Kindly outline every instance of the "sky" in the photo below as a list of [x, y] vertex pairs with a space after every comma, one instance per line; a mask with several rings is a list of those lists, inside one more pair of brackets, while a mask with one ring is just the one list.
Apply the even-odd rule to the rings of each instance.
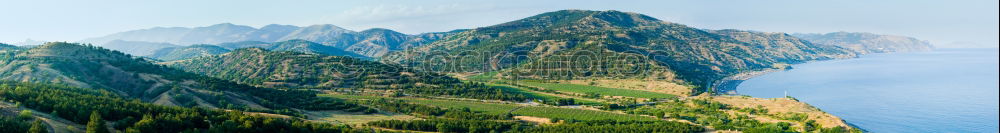
[[940, 47], [998, 47], [998, 28], [998, 1], [993, 0], [769, 0], [735, 1], [713, 0], [659, 0], [637, 1], [619, 0], [609, 1], [573, 0], [497, 0], [493, 1], [403, 0], [386, 1], [378, 0], [358, 0], [344, 1], [322, 0], [294, 0], [274, 1], [252, 0], [24, 0], [0, 0], [0, 42], [13, 43], [28, 39], [50, 41], [75, 41], [124, 31], [157, 27], [198, 27], [221, 23], [229, 23], [259, 27], [269, 24], [285, 24], [303, 26], [318, 24], [332, 24], [358, 31], [370, 28], [386, 28], [409, 34], [467, 29], [497, 24], [547, 12], [566, 9], [615, 10], [645, 14], [663, 20], [706, 29], [736, 29], [775, 32], [800, 33], [819, 33], [843, 31], [876, 33], [909, 36], [928, 41]]

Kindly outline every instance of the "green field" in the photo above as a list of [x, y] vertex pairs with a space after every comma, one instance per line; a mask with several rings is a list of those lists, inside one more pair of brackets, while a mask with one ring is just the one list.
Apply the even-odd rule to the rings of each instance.
[[657, 119], [650, 117], [636, 115], [624, 114], [620, 114], [608, 112], [591, 110], [576, 109], [564, 108], [548, 107], [530, 106], [526, 106], [528, 107], [520, 108], [512, 113], [516, 115], [533, 116], [551, 118], [569, 119], [584, 120], [601, 120], [605, 119], [626, 120], [657, 120]]
[[570, 84], [548, 83], [529, 81], [517, 82], [524, 85], [559, 91], [578, 93], [586, 94], [587, 93], [593, 93], [610, 96], [622, 96], [642, 98], [672, 98], [676, 96], [669, 94], [667, 94], [635, 90], [623, 89], [610, 88], [593, 86], [586, 85]]
[[[527, 106], [512, 104], [491, 103], [468, 101], [444, 100], [430, 99], [408, 98], [392, 98], [411, 102], [421, 104], [446, 108], [468, 108], [473, 111], [481, 112], [491, 114], [501, 114], [509, 112], [515, 115], [529, 116], [549, 118], [586, 120], [614, 119], [619, 120], [657, 120], [654, 118], [629, 114], [622, 114], [602, 111], [566, 108], [534, 106]], [[366, 99], [383, 98], [376, 96], [358, 96], [348, 95], [326, 94], [321, 94], [320, 96], [334, 97], [348, 99]]]
[[628, 114], [620, 114], [602, 111], [565, 108], [552, 107], [532, 106], [524, 106], [512, 104], [502, 104], [477, 102], [463, 101], [441, 100], [411, 99], [405, 99], [415, 103], [441, 107], [450, 108], [460, 108], [464, 107], [469, 108], [474, 111], [479, 111], [484, 113], [497, 114], [506, 113], [513, 110], [512, 114], [517, 115], [552, 118], [586, 120], [616, 119], [617, 120], [656, 120], [653, 118]]
[[[486, 84], [488, 85], [498, 87], [505, 88], [505, 90], [511, 90], [518, 93], [529, 95], [529, 97], [543, 100], [548, 101], [553, 101], [557, 99], [562, 99], [565, 97], [556, 96], [552, 94], [542, 93], [532, 91], [522, 88], [503, 84], [487, 83]], [[597, 106], [604, 105], [604, 103], [596, 100], [579, 98], [575, 98], [575, 100], [577, 104], [586, 105], [590, 105]]]
[[345, 99], [372, 99], [385, 98], [387, 97], [375, 96], [371, 96], [353, 95], [333, 94], [318, 94], [318, 96], [325, 97], [331, 97]]
[[462, 101], [446, 100], [436, 100], [424, 99], [406, 98], [402, 99], [415, 103], [434, 106], [446, 108], [461, 108], [466, 107], [473, 111], [486, 113], [491, 114], [501, 114], [506, 113], [520, 106], [512, 104], [487, 103], [481, 102]]
[[493, 71], [495, 72], [488, 72], [477, 75], [475, 75], [467, 77], [468, 80], [471, 81], [488, 82], [486, 81], [494, 80], [496, 75], [499, 73], [497, 72]]
[[367, 123], [372, 121], [387, 120], [414, 120], [421, 119], [416, 117], [408, 115], [402, 114], [365, 114], [351, 113], [336, 111], [308, 111], [304, 112], [309, 116], [309, 120], [319, 121], [332, 123], [339, 124], [343, 124], [354, 125]]

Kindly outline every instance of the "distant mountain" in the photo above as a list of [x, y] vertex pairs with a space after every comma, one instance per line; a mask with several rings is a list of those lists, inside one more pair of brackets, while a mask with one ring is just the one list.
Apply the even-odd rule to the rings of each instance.
[[312, 42], [304, 40], [296, 39], [294, 40], [290, 40], [278, 42], [270, 43], [255, 41], [249, 41], [230, 43], [223, 43], [218, 45], [220, 46], [229, 49], [249, 48], [252, 47], [262, 48], [275, 51], [294, 51], [308, 53], [321, 54], [325, 55], [346, 56], [365, 59], [369, 58], [369, 57], [342, 50], [341, 49]]
[[[761, 51], [762, 53], [772, 57], [779, 57], [787, 59], [796, 59], [794, 60], [786, 60], [781, 62], [800, 63], [800, 61], [819, 60], [841, 58], [850, 58], [858, 56], [853, 51], [836, 46], [826, 45], [818, 45], [797, 37], [785, 33], [777, 32], [766, 32], [748, 31], [729, 29], [723, 30], [706, 30], [709, 32], [725, 36], [744, 42], [754, 44], [768, 51]], [[797, 54], [788, 54], [790, 53], [799, 53]]]
[[27, 39], [21, 42], [10, 43], [13, 45], [20, 46], [26, 46], [37, 45], [41, 45], [47, 42], [47, 41], [34, 40], [30, 39]]
[[448, 32], [436, 33], [427, 33], [416, 35], [409, 35], [386, 29], [376, 28], [358, 32], [327, 24], [302, 27], [272, 24], [257, 29], [252, 27], [226, 23], [204, 27], [186, 28], [177, 27], [171, 28], [157, 28], [128, 31], [95, 38], [87, 39], [80, 41], [102, 45], [115, 40], [138, 41], [148, 42], [169, 43], [182, 45], [203, 44], [214, 44], [249, 41], [268, 42], [266, 43], [293, 40], [305, 40], [329, 46], [369, 57], [380, 57], [386, 53], [405, 49], [429, 43], [449, 34]]
[[136, 30], [121, 32], [108, 35], [100, 37], [84, 39], [78, 42], [89, 43], [97, 45], [102, 45], [106, 43], [114, 40], [135, 41], [151, 42], [164, 43], [168, 43], [182, 45], [191, 45], [189, 44], [182, 44], [180, 39], [193, 29], [190, 28], [178, 27], [155, 27], [155, 28]]
[[145, 56], [153, 54], [157, 50], [170, 47], [177, 47], [179, 46], [167, 43], [141, 42], [143, 41], [131, 41], [113, 40], [101, 46], [102, 47], [113, 50], [117, 50], [125, 53], [137, 56]]
[[832, 32], [834, 33], [818, 34], [814, 33], [810, 34], [793, 34], [793, 35], [807, 40], [814, 43], [837, 46], [849, 49], [863, 54], [872, 53], [906, 52], [923, 51], [928, 51], [933, 49], [933, 46], [928, 42], [911, 37], [890, 35], [883, 35], [870, 33], [856, 32]]
[[216, 44], [216, 45], [227, 49], [232, 50], [243, 48], [249, 48], [253, 47], [262, 48], [268, 48], [272, 47], [273, 44], [269, 43], [270, 42], [254, 41], [242, 41], [238, 42], [233, 42]]
[[231, 51], [225, 48], [213, 45], [199, 44], [200, 45], [183, 46], [162, 48], [157, 50], [153, 52], [147, 57], [168, 61], [188, 59], [196, 57], [214, 55], [222, 54]]
[[240, 40], [247, 41], [261, 41], [272, 42], [276, 41], [289, 34], [301, 28], [296, 26], [290, 25], [285, 25], [271, 24], [263, 27], [258, 30], [253, 31], [248, 33]]
[[313, 100], [315, 94], [304, 92], [259, 88], [199, 75], [151, 63], [141, 58], [137, 58], [120, 52], [93, 46], [59, 42], [52, 42], [41, 46], [22, 51], [10, 53], [0, 53], [0, 80], [54, 84], [60, 84], [78, 87], [96, 89], [104, 89], [114, 93], [115, 95], [163, 105], [188, 106], [198, 106], [210, 108], [220, 108], [258, 110], [283, 109], [289, 107], [302, 107], [311, 106], [302, 102]]
[[250, 33], [259, 30], [249, 26], [240, 25], [236, 25], [229, 23], [223, 23], [204, 27], [197, 27], [192, 29], [185, 34], [178, 40], [176, 40], [178, 44], [214, 44], [227, 42], [231, 42], [235, 40], [247, 40], [246, 35]]
[[277, 41], [293, 40], [298, 39], [311, 41], [339, 48], [346, 47], [352, 44], [356, 41], [356, 36], [353, 34], [355, 31], [348, 30], [334, 25], [326, 24], [320, 25], [313, 25], [305, 27], [292, 32]]
[[403, 50], [400, 45], [404, 42], [410, 39], [410, 35], [408, 35], [390, 30], [377, 28], [362, 31], [356, 33], [358, 37], [353, 44], [343, 49], [364, 55], [372, 57], [379, 57], [391, 51], [396, 51]]
[[[783, 34], [771, 35], [760, 33], [751, 33], [747, 35], [736, 35], [735, 30], [731, 36], [723, 35], [674, 23], [662, 21], [642, 14], [612, 11], [564, 10], [551, 12], [501, 24], [463, 31], [426, 45], [399, 52], [390, 53], [382, 58], [386, 61], [416, 67], [423, 70], [436, 70], [444, 72], [499, 72], [498, 76], [510, 78], [549, 79], [618, 78], [654, 77], [699, 86], [741, 71], [768, 68], [781, 64], [801, 62], [810, 60], [852, 57], [852, 53], [837, 49], [798, 41]], [[747, 42], [743, 40], [763, 40], [763, 42]], [[767, 47], [780, 47], [777, 51]]]

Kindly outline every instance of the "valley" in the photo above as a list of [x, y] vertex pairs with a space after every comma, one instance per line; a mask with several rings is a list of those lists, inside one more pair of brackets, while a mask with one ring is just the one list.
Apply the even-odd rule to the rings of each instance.
[[[153, 28], [121, 32], [74, 42], [51, 42], [31, 47], [0, 44], [0, 105], [5, 131], [23, 132], [33, 131], [74, 132], [104, 130], [115, 132], [503, 132], [747, 132], [756, 133], [783, 132], [864, 132], [841, 119], [794, 98], [758, 98], [734, 95], [735, 85], [764, 71], [787, 69], [789, 65], [815, 61], [847, 59], [871, 53], [931, 50], [931, 45], [911, 37], [842, 32], [818, 35], [726, 29], [722, 30], [699, 29], [637, 13], [617, 11], [560, 10], [484, 27], [409, 35], [382, 28], [354, 31], [328, 24], [300, 26], [271, 24], [260, 28], [226, 23], [202, 27]], [[30, 109], [39, 115], [21, 116], [13, 115]]]

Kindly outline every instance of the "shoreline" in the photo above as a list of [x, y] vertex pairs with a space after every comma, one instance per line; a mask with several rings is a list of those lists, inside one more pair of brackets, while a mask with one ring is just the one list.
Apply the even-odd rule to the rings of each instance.
[[[759, 76], [775, 72], [784, 71], [788, 69], [780, 69], [768, 68], [766, 69], [750, 71], [746, 71], [731, 75], [712, 83], [711, 89], [714, 91], [712, 95], [721, 95], [736, 96], [741, 95], [737, 92], [737, 88], [743, 81]], [[859, 126], [849, 122], [843, 119], [838, 117], [838, 119], [851, 128], [854, 128], [862, 131], [863, 132], [869, 132], [869, 130], [864, 129]], [[813, 106], [807, 103], [801, 102], [807, 105]], [[831, 115], [837, 117], [836, 115], [830, 114]], [[825, 111], [821, 111], [825, 113]]]
[[712, 83], [711, 88], [714, 94], [725, 95], [738, 95], [737, 90], [738, 85], [744, 81], [755, 77], [774, 72], [783, 71], [785, 69], [780, 69], [766, 68], [768, 69], [741, 72], [733, 75], [731, 75]]
[[[785, 70], [794, 69], [794, 67], [790, 67], [786, 69], [766, 68], [759, 70], [745, 71], [734, 74], [715, 81], [710, 84], [712, 95], [739, 95], [737, 91], [737, 87], [744, 81], [755, 77], [774, 72], [785, 71]], [[861, 54], [857, 56], [848, 58], [840, 58], [817, 60], [806, 61], [801, 63], [789, 64], [790, 65], [794, 65], [805, 64], [814, 62], [827, 61], [837, 60], [852, 59], [861, 58]]]

